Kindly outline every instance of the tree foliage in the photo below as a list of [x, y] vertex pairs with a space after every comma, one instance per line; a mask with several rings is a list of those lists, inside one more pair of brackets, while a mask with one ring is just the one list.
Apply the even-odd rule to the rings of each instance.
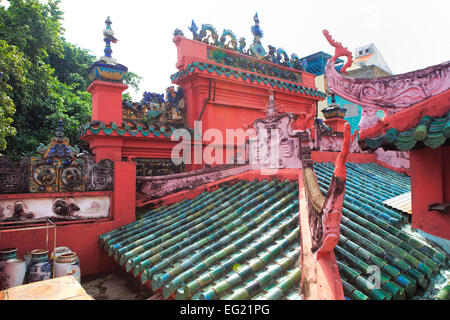
[[16, 129], [11, 125], [13, 121], [12, 116], [16, 110], [13, 98], [13, 88], [18, 89], [23, 89], [27, 83], [25, 76], [28, 63], [23, 54], [19, 51], [17, 47], [10, 45], [3, 40], [0, 40], [0, 70], [2, 79], [0, 81], [0, 150], [4, 150], [6, 146], [6, 137], [16, 133]]
[[[0, 7], [0, 70], [4, 75], [0, 82], [0, 150], [13, 159], [32, 154], [40, 143], [48, 143], [53, 136], [59, 119], [63, 119], [65, 133], [72, 145], [80, 144], [79, 127], [91, 119], [91, 95], [85, 91], [90, 83], [87, 72], [89, 66], [95, 61], [95, 57], [86, 50], [67, 42], [63, 36], [64, 30], [62, 26], [63, 13], [59, 8], [59, 0], [42, 3], [37, 0], [9, 0], [10, 4], [8, 8]], [[136, 90], [139, 85], [140, 77], [131, 72], [124, 81]]]

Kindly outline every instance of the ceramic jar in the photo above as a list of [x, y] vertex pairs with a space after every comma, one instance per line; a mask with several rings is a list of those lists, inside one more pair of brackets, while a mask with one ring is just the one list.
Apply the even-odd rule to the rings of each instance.
[[29, 265], [30, 265], [31, 261], [31, 251], [28, 252], [24, 254], [24, 260], [26, 261], [27, 269]]
[[17, 259], [9, 259], [11, 260], [7, 260], [5, 266], [4, 271], [8, 276], [8, 281], [6, 290], [8, 288], [19, 286], [23, 284], [24, 282], [26, 271], [26, 262], [25, 260]]
[[79, 261], [78, 257], [75, 252], [71, 252], [67, 253], [64, 253], [58, 256], [55, 262], [55, 276], [60, 277], [69, 275], [73, 275], [78, 282], [82, 281], [81, 280], [81, 273], [79, 265]]
[[52, 262], [55, 255], [57, 259], [58, 257], [58, 256], [64, 253], [69, 253], [73, 251], [68, 247], [64, 246], [60, 247], [57, 247], [54, 252], [53, 251], [50, 258]]
[[0, 249], [0, 290], [4, 290], [8, 288], [9, 286], [9, 281], [10, 275], [5, 271], [6, 263], [9, 260], [13, 259], [17, 259], [17, 248], [7, 248], [3, 249]]
[[48, 250], [42, 249], [36, 249], [31, 251], [31, 261], [29, 266], [28, 283], [30, 283], [50, 279], [52, 274], [52, 267], [49, 261], [48, 254]]

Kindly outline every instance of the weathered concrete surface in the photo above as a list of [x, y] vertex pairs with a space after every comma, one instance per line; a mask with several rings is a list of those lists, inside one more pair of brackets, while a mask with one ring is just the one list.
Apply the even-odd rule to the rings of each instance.
[[152, 296], [149, 292], [139, 287], [129, 279], [127, 275], [119, 271], [115, 271], [115, 272], [103, 275], [93, 276], [82, 278], [81, 284], [85, 291], [96, 300], [144, 300]]

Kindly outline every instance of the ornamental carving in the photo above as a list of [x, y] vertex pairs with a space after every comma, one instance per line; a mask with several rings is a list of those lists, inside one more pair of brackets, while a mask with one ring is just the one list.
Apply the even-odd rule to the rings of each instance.
[[280, 113], [275, 103], [275, 94], [273, 90], [269, 90], [269, 101], [267, 106], [266, 119], [259, 119], [255, 120], [253, 126], [256, 130], [257, 134], [250, 142], [250, 163], [260, 168], [275, 168], [279, 169], [286, 168], [301, 168], [301, 162], [300, 155], [301, 147], [299, 135], [293, 132], [291, 126], [296, 119], [295, 115], [291, 113]]
[[161, 126], [163, 125], [175, 127], [183, 127], [186, 125], [185, 106], [184, 94], [180, 86], [176, 90], [175, 86], [171, 86], [166, 89], [166, 97], [162, 94], [148, 92], [144, 92], [142, 100], [139, 102], [132, 102], [127, 100], [123, 100], [122, 105], [122, 115], [123, 121], [131, 126], [137, 127], [139, 125], [147, 127], [153, 125]]
[[86, 187], [87, 191], [114, 191], [114, 162], [108, 159], [104, 159], [97, 163], [95, 161], [93, 156], [87, 156], [87, 172]]
[[327, 40], [335, 49], [335, 53], [333, 57], [328, 60], [325, 71], [329, 89], [336, 94], [343, 98], [356, 104], [363, 105], [363, 111], [365, 107], [371, 107], [377, 109], [381, 109], [393, 114], [449, 89], [450, 85], [450, 61], [423, 69], [399, 75], [383, 77], [371, 79], [359, 79], [347, 77], [337, 72], [335, 68], [335, 63], [338, 58], [342, 56], [347, 56], [347, 63], [341, 70], [344, 74], [347, 67], [352, 64], [352, 56], [350, 52], [339, 43], [333, 40], [326, 29], [323, 32]]
[[[0, 194], [13, 193], [45, 193], [68, 192], [103, 191], [112, 191], [114, 188], [114, 163], [110, 160], [102, 160], [96, 164], [94, 157], [86, 152], [80, 154], [78, 149], [69, 145], [69, 141], [64, 135], [62, 125], [62, 121], [59, 120], [56, 135], [47, 146], [41, 144], [37, 149], [37, 156], [29, 158], [24, 158], [17, 162], [13, 162], [7, 157], [0, 157]], [[21, 214], [15, 214], [16, 220], [20, 220]]]
[[11, 161], [8, 157], [0, 157], [0, 193], [6, 194], [7, 193], [24, 193], [28, 192], [29, 186], [29, 168], [30, 162], [29, 158], [23, 158], [19, 163]]
[[173, 174], [181, 173], [185, 171], [184, 163], [177, 165], [170, 159], [161, 159], [139, 158], [134, 159], [137, 163], [137, 176], [161, 176]]
[[57, 222], [60, 221], [66, 221], [96, 219], [108, 217], [110, 212], [110, 196], [106, 195], [61, 197], [52, 195], [40, 197], [28, 197], [26, 194], [19, 197], [10, 199], [0, 200], [0, 223], [5, 222], [27, 222], [31, 223], [49, 220]]
[[39, 157], [34, 157], [30, 159], [30, 169], [29, 192], [66, 192], [85, 191], [85, 161], [81, 158], [75, 156], [79, 151], [78, 149], [70, 146], [68, 138], [64, 136], [62, 120], [59, 120], [55, 136], [48, 146], [40, 145], [37, 150], [40, 155]]

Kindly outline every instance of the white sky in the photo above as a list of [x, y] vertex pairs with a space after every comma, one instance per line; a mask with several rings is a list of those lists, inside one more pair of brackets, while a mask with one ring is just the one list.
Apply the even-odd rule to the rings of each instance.
[[140, 100], [143, 91], [162, 92], [170, 85], [170, 75], [176, 72], [176, 47], [172, 40], [172, 33], [178, 27], [188, 39], [193, 39], [189, 28], [192, 18], [200, 29], [201, 24], [211, 23], [221, 35], [223, 29], [231, 29], [237, 37], [246, 37], [247, 48], [253, 39], [250, 29], [254, 24], [253, 17], [257, 11], [264, 34], [262, 41], [265, 48], [270, 44], [276, 47], [281, 47], [290, 55], [295, 52], [300, 58], [321, 50], [333, 55], [334, 51], [321, 32], [327, 28], [335, 40], [341, 42], [353, 52], [355, 48], [373, 42], [381, 53], [394, 74], [404, 73], [444, 62], [450, 59], [450, 0], [377, 0], [367, 1], [345, 0], [318, 0], [312, 1], [296, 0], [249, 0], [227, 0], [223, 1], [203, 0], [167, 0], [155, 1], [133, 0], [62, 0], [61, 8], [64, 12], [65, 37], [69, 41], [88, 50], [97, 57], [102, 56], [104, 47], [102, 32], [106, 17], [111, 16], [112, 27], [119, 42], [112, 45], [113, 57], [143, 78], [140, 93], [130, 92], [136, 100]]

